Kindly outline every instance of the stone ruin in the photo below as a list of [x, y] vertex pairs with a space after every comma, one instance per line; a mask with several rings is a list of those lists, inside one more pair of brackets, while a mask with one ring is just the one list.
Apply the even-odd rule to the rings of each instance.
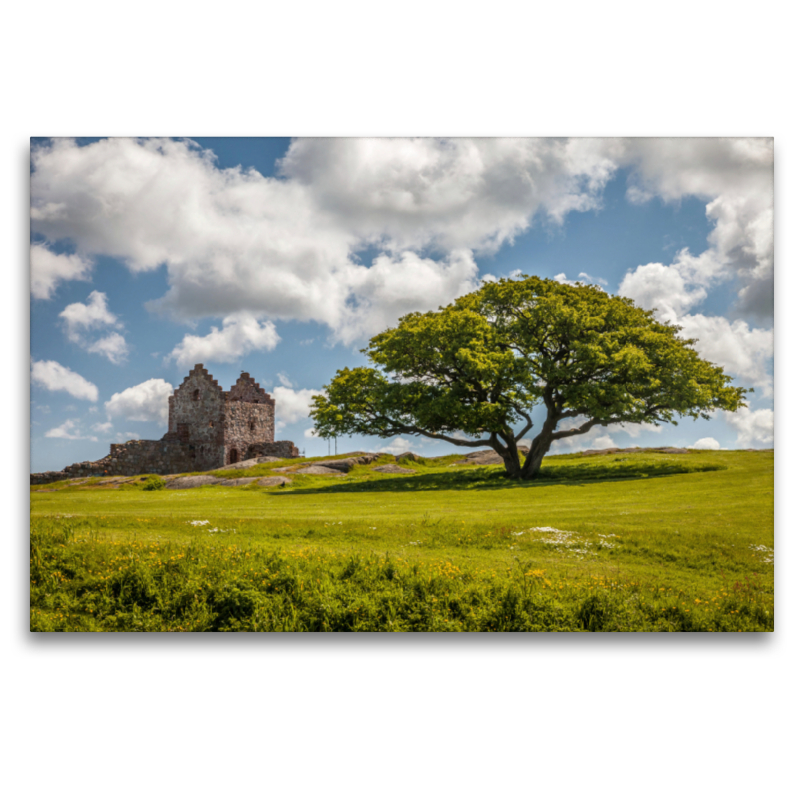
[[98, 461], [74, 464], [61, 471], [31, 474], [31, 485], [81, 477], [151, 474], [164, 475], [185, 472], [198, 472], [211, 470], [259, 456], [273, 456], [281, 458], [298, 458], [300, 453], [291, 441], [274, 441], [275, 402], [248, 373], [243, 373], [229, 391], [223, 391], [217, 382], [201, 364], [197, 364], [169, 399], [168, 432], [159, 440], [136, 440], [110, 446], [110, 454]]

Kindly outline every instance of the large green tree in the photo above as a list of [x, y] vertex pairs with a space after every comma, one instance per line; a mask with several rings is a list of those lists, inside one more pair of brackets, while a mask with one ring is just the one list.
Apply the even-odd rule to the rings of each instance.
[[[595, 286], [574, 286], [534, 277], [489, 283], [436, 312], [408, 314], [394, 327], [374, 337], [364, 351], [376, 367], [342, 369], [313, 401], [312, 414], [318, 435], [325, 437], [358, 434], [386, 437], [405, 434], [420, 435], [465, 447], [490, 446], [503, 458], [507, 474], [512, 478], [533, 479], [553, 442], [614, 423], [676, 423], [675, 416], [708, 418], [713, 409], [735, 410], [744, 404], [745, 389], [734, 387], [721, 368], [702, 359], [692, 347], [696, 340], [681, 338], [679, 327], [655, 321], [653, 312], [640, 309], [628, 298], [611, 296]], [[532, 409], [542, 404], [547, 414], [522, 464], [518, 444], [533, 429]]]

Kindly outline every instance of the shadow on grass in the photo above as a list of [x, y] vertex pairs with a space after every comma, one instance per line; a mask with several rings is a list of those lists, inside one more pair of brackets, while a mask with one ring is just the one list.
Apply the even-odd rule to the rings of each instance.
[[493, 490], [515, 488], [533, 489], [553, 485], [584, 485], [605, 482], [639, 480], [683, 474], [723, 470], [726, 466], [710, 463], [694, 463], [688, 464], [655, 462], [631, 464], [620, 461], [602, 464], [559, 464], [543, 468], [535, 480], [517, 481], [507, 478], [501, 468], [471, 468], [450, 472], [423, 473], [411, 476], [384, 477], [344, 484], [298, 487], [284, 493], [289, 495], [424, 491], [465, 490]]

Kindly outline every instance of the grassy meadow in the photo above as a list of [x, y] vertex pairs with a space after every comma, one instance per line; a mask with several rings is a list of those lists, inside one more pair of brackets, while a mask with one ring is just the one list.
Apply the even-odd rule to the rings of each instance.
[[[463, 454], [401, 464], [417, 471], [412, 476], [372, 472], [379, 463], [396, 463], [390, 455], [341, 477], [296, 475], [288, 487], [205, 487], [173, 491], [146, 477], [111, 489], [96, 479], [31, 487], [31, 631], [772, 631], [774, 626], [773, 535], [773, 451], [695, 451], [688, 454], [622, 453], [595, 456], [567, 455], [547, 457], [540, 480], [517, 484], [503, 477], [501, 468], [454, 464]], [[268, 475], [289, 461], [218, 473], [227, 477]]]

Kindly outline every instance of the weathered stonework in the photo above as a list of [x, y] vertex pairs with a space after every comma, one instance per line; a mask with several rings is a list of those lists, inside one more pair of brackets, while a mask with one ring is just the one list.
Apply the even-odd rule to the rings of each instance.
[[275, 402], [247, 373], [243, 373], [227, 395], [224, 420], [225, 464], [233, 463], [258, 455], [273, 455], [273, 452], [247, 455], [249, 446], [261, 443], [270, 445], [274, 444], [274, 414]]
[[298, 449], [289, 441], [274, 442], [274, 422], [275, 402], [248, 373], [243, 373], [231, 389], [226, 393], [202, 365], [198, 363], [169, 399], [168, 431], [160, 441], [143, 440], [111, 445], [110, 454], [99, 461], [74, 464], [61, 471], [31, 474], [31, 485], [54, 482], [71, 478], [109, 475], [168, 474], [211, 470], [257, 456], [299, 457]]
[[204, 471], [222, 465], [224, 461], [224, 438], [225, 392], [202, 365], [196, 365], [169, 399], [169, 413], [168, 432], [164, 438], [189, 449], [188, 454], [193, 463], [195, 471]]
[[262, 442], [249, 445], [245, 455], [246, 459], [264, 456], [273, 456], [279, 458], [299, 458], [299, 453], [298, 449], [292, 441], [285, 440], [276, 442]]

